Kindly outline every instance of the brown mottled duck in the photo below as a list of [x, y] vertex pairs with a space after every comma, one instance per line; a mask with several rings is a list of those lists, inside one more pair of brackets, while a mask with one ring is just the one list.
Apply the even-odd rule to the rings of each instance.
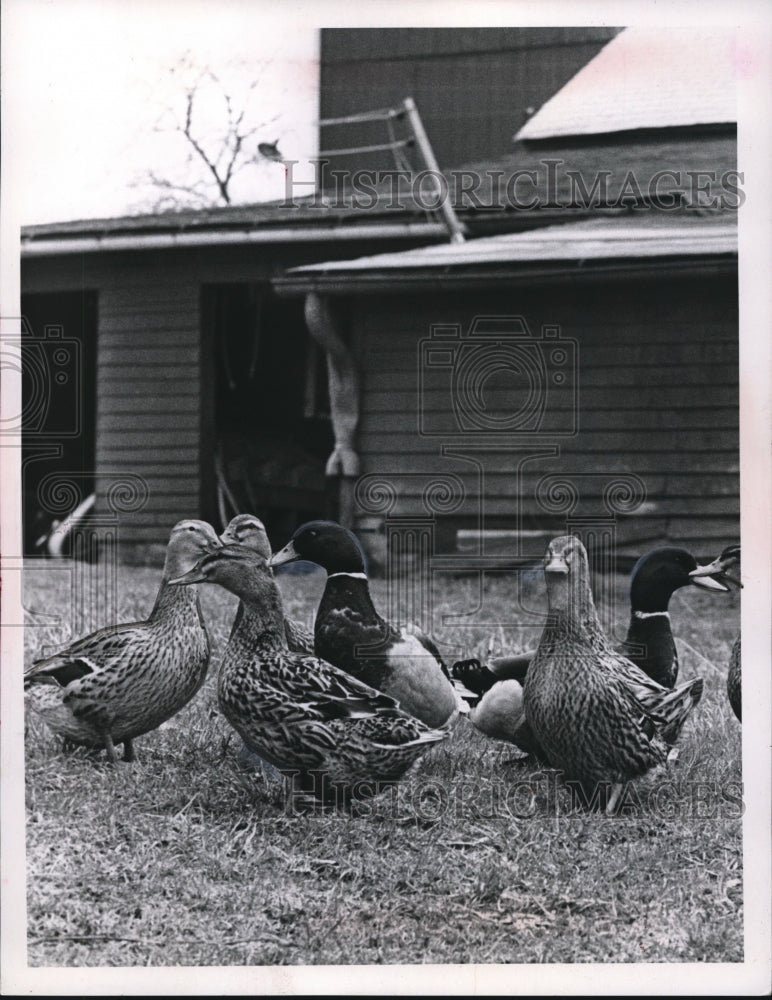
[[202, 556], [221, 546], [217, 534], [207, 522], [185, 519], [174, 526], [169, 539], [161, 582], [153, 609], [146, 620], [102, 628], [49, 657], [35, 661], [25, 672], [24, 682], [31, 708], [41, 714], [50, 729], [68, 742], [93, 748], [104, 748], [112, 763], [117, 763], [116, 744], [123, 744], [125, 761], [134, 760], [133, 740], [155, 729], [182, 709], [194, 696], [205, 680], [210, 656], [210, 645], [196, 590], [187, 590], [168, 585], [170, 580], [189, 569]]
[[280, 591], [264, 557], [243, 545], [229, 545], [202, 559], [195, 568], [173, 582], [182, 585], [206, 582], [218, 584], [239, 597], [245, 610], [227, 646], [218, 674], [218, 698], [223, 713], [251, 750], [292, 780], [292, 807], [304, 810], [317, 806], [349, 808], [353, 801], [369, 798], [398, 782], [425, 751], [448, 736], [448, 730], [431, 728], [402, 710], [396, 701], [317, 657], [288, 650]]
[[583, 794], [606, 804], [606, 812], [613, 813], [625, 784], [668, 760], [669, 745], [676, 740], [686, 719], [702, 695], [703, 681], [699, 677], [671, 690], [657, 683], [612, 647], [600, 624], [591, 593], [587, 552], [578, 537], [560, 536], [549, 544], [544, 563], [549, 603], [548, 619], [525, 680], [524, 705], [526, 716], [541, 749], [551, 765], [582, 786]]

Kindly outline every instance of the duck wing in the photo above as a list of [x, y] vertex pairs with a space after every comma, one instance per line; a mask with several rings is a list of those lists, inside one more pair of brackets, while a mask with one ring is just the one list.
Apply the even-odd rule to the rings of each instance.
[[66, 687], [84, 677], [105, 671], [115, 664], [123, 661], [130, 650], [144, 639], [147, 633], [146, 622], [134, 622], [105, 628], [73, 643], [64, 649], [48, 657], [34, 661], [24, 672], [25, 687], [35, 683], [50, 683]]
[[408, 718], [395, 699], [358, 680], [352, 676], [315, 657], [301, 654], [290, 654], [277, 660], [267, 683], [281, 694], [286, 701], [297, 710], [298, 718], [305, 714], [316, 719], [325, 720], [344, 718], [365, 718], [383, 714]]
[[677, 738], [688, 715], [700, 700], [703, 692], [703, 678], [695, 678], [671, 689], [656, 682], [635, 664], [616, 653], [611, 653], [606, 656], [607, 665], [632, 693], [649, 716], [654, 721], [661, 736], [668, 743], [673, 743]]

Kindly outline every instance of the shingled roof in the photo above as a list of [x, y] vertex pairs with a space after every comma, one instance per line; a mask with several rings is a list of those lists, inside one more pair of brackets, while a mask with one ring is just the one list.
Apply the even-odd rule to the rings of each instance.
[[272, 282], [283, 294], [303, 294], [310, 291], [331, 292], [403, 291], [412, 286], [447, 287], [460, 288], [466, 285], [521, 278], [525, 280], [571, 274], [587, 278], [594, 272], [609, 275], [664, 268], [671, 274], [678, 270], [699, 268], [708, 263], [717, 272], [736, 269], [737, 253], [736, 219], [730, 215], [674, 215], [653, 211], [614, 217], [598, 218], [522, 232], [472, 240], [459, 244], [444, 244], [347, 260], [330, 261], [290, 269]]
[[570, 136], [593, 135], [643, 129], [728, 123], [737, 122], [735, 86], [736, 62], [734, 33], [725, 29], [664, 28], [629, 27], [613, 39], [533, 116], [516, 134], [516, 140], [539, 140]]

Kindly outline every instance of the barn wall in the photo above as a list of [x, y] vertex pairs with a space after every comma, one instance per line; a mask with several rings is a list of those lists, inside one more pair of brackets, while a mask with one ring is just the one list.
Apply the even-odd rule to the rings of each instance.
[[[537, 109], [599, 52], [621, 29], [597, 26], [553, 28], [482, 28], [370, 29], [327, 29], [322, 31], [320, 83], [321, 119], [332, 118], [400, 104], [408, 95], [414, 97], [440, 167], [446, 168], [507, 155], [511, 150], [512, 135], [526, 122], [529, 108]], [[345, 148], [387, 142], [388, 136], [383, 122], [360, 125], [329, 126], [322, 129], [321, 149]], [[395, 167], [392, 155], [367, 153], [336, 157], [331, 166], [335, 170], [386, 169]]]
[[[580, 495], [571, 517], [602, 515], [604, 489], [618, 474], [633, 473], [642, 480], [646, 492], [634, 514], [617, 513], [619, 540], [632, 547], [669, 538], [709, 555], [739, 534], [738, 344], [736, 279], [656, 281], [631, 281], [580, 288], [565, 284], [509, 292], [360, 299], [351, 304], [351, 324], [358, 331], [357, 348], [363, 381], [362, 412], [358, 440], [365, 478], [359, 486], [359, 517], [384, 511], [390, 504], [375, 490], [379, 481], [391, 482], [396, 499], [388, 511], [392, 516], [426, 514], [425, 490], [433, 476], [454, 474], [460, 477], [466, 499], [448, 514], [458, 526], [497, 528], [515, 527], [551, 530], [567, 523], [559, 497], [536, 499], [537, 484], [549, 473], [570, 479]], [[427, 359], [421, 344], [434, 324], [460, 324], [463, 330], [479, 314], [523, 315], [535, 335], [545, 323], [559, 327], [561, 337], [577, 341], [578, 422], [575, 436], [556, 436], [552, 430], [571, 428], [571, 393], [551, 388], [541, 433], [446, 433], [458, 427], [451, 413], [450, 393], [435, 370], [426, 377]], [[558, 448], [556, 455], [533, 457], [534, 450]], [[442, 496], [432, 510], [442, 512]]]
[[[22, 286], [25, 291], [95, 290], [97, 294], [98, 334], [96, 366], [96, 472], [97, 512], [101, 515], [117, 514], [118, 536], [126, 555], [132, 551], [152, 552], [166, 544], [170, 527], [182, 517], [199, 516], [202, 475], [202, 422], [205, 411], [201, 397], [202, 369], [198, 282], [189, 262], [180, 256], [149, 254], [90, 255], [25, 260], [22, 271]], [[111, 489], [121, 480], [133, 485], [116, 494]]]
[[[158, 558], [174, 523], [183, 517], [217, 518], [211, 506], [214, 436], [212, 363], [213, 347], [204, 342], [201, 315], [202, 286], [228, 282], [267, 282], [287, 267], [335, 257], [372, 252], [372, 242], [349, 241], [336, 244], [287, 244], [245, 247], [207, 247], [184, 250], [113, 252], [23, 258], [21, 272], [23, 293], [95, 291], [97, 298], [96, 419], [96, 485], [98, 513], [111, 514], [116, 499], [120, 545], [126, 558]], [[130, 489], [121, 495], [109, 492], [117, 479], [128, 476], [147, 496], [145, 502], [133, 499]], [[399, 240], [396, 249], [413, 245]]]

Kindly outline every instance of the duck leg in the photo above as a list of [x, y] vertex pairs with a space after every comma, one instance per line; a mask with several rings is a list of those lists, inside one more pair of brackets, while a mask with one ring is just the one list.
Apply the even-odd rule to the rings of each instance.
[[130, 763], [135, 761], [135, 755], [132, 740], [127, 738], [123, 743], [124, 749], [124, 753], [123, 760]]
[[111, 734], [108, 732], [104, 734], [104, 739], [105, 749], [111, 764], [116, 765], [118, 764], [118, 758], [112, 738]]
[[612, 786], [610, 795], [605, 810], [607, 815], [613, 815], [615, 811], [618, 801], [624, 787], [624, 783], [617, 783]]

